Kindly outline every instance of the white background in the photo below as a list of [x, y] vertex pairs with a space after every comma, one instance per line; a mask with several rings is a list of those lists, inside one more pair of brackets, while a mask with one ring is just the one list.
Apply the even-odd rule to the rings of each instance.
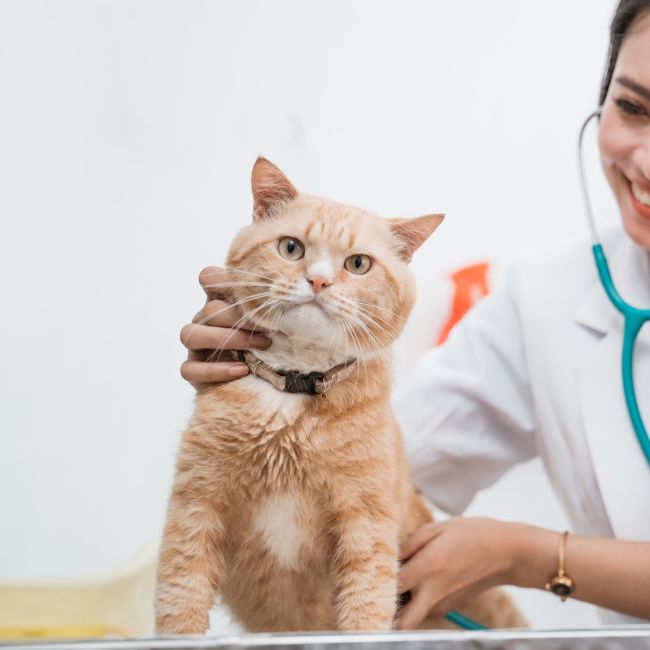
[[[614, 0], [426, 0], [127, 1], [8, 1], [0, 6], [0, 577], [76, 576], [111, 567], [160, 534], [178, 440], [192, 407], [193, 389], [179, 378], [178, 368], [184, 355], [177, 333], [203, 303], [196, 276], [203, 266], [221, 262], [233, 234], [251, 218], [250, 170], [258, 152], [278, 163], [299, 188], [393, 217], [445, 211], [449, 218], [414, 261], [421, 298], [401, 345], [403, 373], [428, 346], [446, 317], [450, 292], [448, 274], [463, 265], [484, 260], [493, 262], [495, 284], [509, 259], [534, 246], [583, 230], [575, 166], [576, 131], [582, 118], [596, 105]], [[475, 500], [469, 512], [561, 528], [565, 521], [537, 462], [521, 467]], [[591, 608], [576, 602], [561, 604], [545, 592], [516, 592], [533, 625], [578, 626], [598, 623]]]

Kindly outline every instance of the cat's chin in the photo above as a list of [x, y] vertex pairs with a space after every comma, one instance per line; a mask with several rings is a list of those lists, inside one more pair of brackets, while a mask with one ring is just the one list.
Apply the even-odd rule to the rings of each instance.
[[351, 331], [341, 323], [342, 318], [330, 313], [327, 308], [311, 301], [292, 305], [285, 309], [281, 317], [270, 315], [267, 322], [256, 323], [268, 331], [273, 344], [264, 351], [255, 351], [256, 355], [277, 370], [295, 370], [306, 373], [313, 371], [326, 371], [333, 367], [355, 359], [368, 361], [378, 354], [383, 354], [382, 350], [358, 350], [358, 337], [353, 336], [346, 340], [346, 336]]
[[269, 317], [269, 324], [262, 324], [268, 329], [282, 332], [294, 338], [304, 340], [305, 342], [314, 341], [322, 342], [328, 340], [333, 344], [332, 337], [337, 338], [342, 327], [337, 321], [336, 317], [320, 304], [313, 302], [304, 302], [285, 307], [283, 315], [279, 318]]
[[296, 313], [289, 317], [275, 329], [269, 332], [272, 342], [271, 346], [263, 351], [256, 350], [255, 354], [277, 370], [294, 370], [305, 373], [316, 371], [324, 372], [335, 366], [345, 363], [357, 357], [355, 347], [344, 338], [344, 329], [322, 315], [318, 316], [301, 309], [302, 317], [298, 318]]

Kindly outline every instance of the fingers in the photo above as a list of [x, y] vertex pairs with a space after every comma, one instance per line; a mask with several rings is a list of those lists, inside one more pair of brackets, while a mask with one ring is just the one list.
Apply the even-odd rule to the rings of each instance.
[[[181, 376], [198, 388], [200, 385], [226, 381], [248, 374], [249, 370], [246, 364], [228, 360], [227, 354], [219, 354], [222, 350], [247, 349], [265, 349], [272, 343], [267, 336], [255, 331], [255, 324], [241, 320], [241, 312], [228, 302], [230, 296], [228, 271], [219, 267], [207, 267], [200, 272], [199, 281], [208, 298], [205, 306], [194, 318], [192, 323], [184, 326], [181, 330], [180, 337], [183, 344], [189, 351], [188, 359], [181, 366]], [[216, 361], [211, 360], [216, 357]]]
[[400, 610], [399, 617], [396, 622], [396, 628], [402, 630], [415, 629], [427, 615], [431, 607], [431, 595], [428, 588], [424, 588], [417, 591], [413, 592], [410, 601]]
[[424, 580], [428, 579], [428, 559], [424, 553], [417, 553], [404, 564], [400, 568], [398, 574], [398, 590], [400, 594], [418, 588]]
[[206, 349], [215, 350], [266, 349], [270, 344], [270, 339], [264, 335], [244, 330], [237, 330], [224, 327], [218, 327], [207, 325], [189, 324], [182, 327], [180, 335], [181, 341], [185, 347], [191, 350], [199, 350]]
[[229, 293], [231, 292], [217, 286], [223, 284], [229, 281], [228, 272], [224, 269], [219, 267], [211, 266], [203, 269], [199, 275], [199, 281], [205, 292], [209, 300], [231, 294]]
[[184, 379], [195, 385], [227, 381], [248, 374], [249, 370], [246, 364], [233, 362], [205, 362], [187, 359], [181, 366], [181, 374]]
[[417, 552], [418, 550], [441, 532], [445, 522], [435, 522], [433, 523], [426, 524], [417, 530], [411, 536], [402, 546], [400, 550], [400, 558], [404, 560], [409, 558]]
[[203, 308], [197, 313], [193, 319], [193, 323], [210, 325], [224, 327], [232, 327], [236, 326], [240, 329], [262, 331], [262, 329], [249, 321], [241, 321], [241, 313], [239, 308], [222, 300], [209, 300]]

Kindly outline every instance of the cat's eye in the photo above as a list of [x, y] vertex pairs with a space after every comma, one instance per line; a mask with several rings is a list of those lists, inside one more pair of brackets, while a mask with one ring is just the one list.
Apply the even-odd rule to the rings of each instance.
[[278, 250], [281, 256], [290, 260], [299, 260], [304, 256], [305, 250], [304, 245], [297, 239], [290, 237], [283, 237], [278, 244]]
[[371, 258], [367, 255], [363, 254], [357, 254], [348, 257], [345, 261], [344, 265], [347, 270], [352, 273], [361, 275], [367, 273], [372, 264]]

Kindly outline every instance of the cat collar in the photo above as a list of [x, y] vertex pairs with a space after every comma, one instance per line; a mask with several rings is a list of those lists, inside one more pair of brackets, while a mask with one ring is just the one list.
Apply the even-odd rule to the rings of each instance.
[[324, 398], [326, 393], [333, 385], [349, 378], [357, 366], [357, 361], [353, 360], [336, 366], [325, 372], [300, 373], [296, 371], [275, 370], [270, 365], [256, 357], [252, 352], [239, 350], [235, 352], [235, 357], [238, 361], [246, 363], [250, 371], [254, 376], [265, 380], [271, 384], [278, 390], [290, 393], [305, 393], [311, 395], [320, 395]]

